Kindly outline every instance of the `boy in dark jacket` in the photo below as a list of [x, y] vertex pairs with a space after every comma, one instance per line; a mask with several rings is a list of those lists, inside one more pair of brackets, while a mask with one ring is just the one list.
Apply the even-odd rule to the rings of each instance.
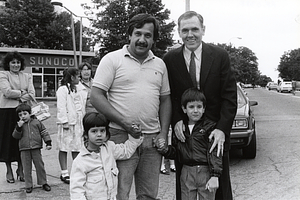
[[41, 148], [43, 147], [42, 138], [46, 144], [46, 149], [49, 150], [52, 148], [51, 143], [51, 139], [44, 125], [38, 120], [34, 117], [35, 116], [31, 117], [31, 108], [28, 104], [22, 103], [16, 109], [17, 114], [21, 120], [17, 122], [17, 125], [13, 133], [13, 137], [19, 140], [19, 146], [21, 157], [22, 164], [24, 169], [25, 183], [27, 193], [31, 193], [33, 188], [32, 177], [32, 160], [35, 166], [37, 177], [37, 183], [42, 186], [45, 191], [50, 191], [51, 187], [47, 183], [46, 174], [43, 159], [42, 161]]
[[158, 149], [166, 158], [173, 159], [178, 156], [178, 161], [183, 165], [180, 178], [182, 199], [196, 200], [198, 195], [201, 199], [214, 200], [216, 191], [219, 186], [218, 178], [222, 172], [222, 155], [217, 156], [217, 147], [211, 154], [209, 151], [213, 141], [209, 141], [209, 135], [214, 128], [216, 123], [206, 118], [204, 114], [206, 103], [206, 99], [203, 93], [196, 88], [190, 88], [185, 91], [182, 96], [181, 101], [182, 108], [187, 117], [184, 121], [184, 134], [186, 138], [185, 142], [181, 142], [176, 138], [174, 143], [166, 147], [164, 139], [159, 140], [156, 144]]

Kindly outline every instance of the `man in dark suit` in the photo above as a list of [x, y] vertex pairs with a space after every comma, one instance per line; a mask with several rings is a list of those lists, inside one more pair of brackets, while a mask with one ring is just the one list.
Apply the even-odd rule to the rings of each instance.
[[[188, 11], [178, 18], [178, 29], [179, 35], [184, 43], [184, 45], [167, 53], [164, 58], [168, 71], [171, 90], [172, 110], [172, 126], [176, 137], [173, 133], [173, 139], [177, 139], [184, 142], [182, 120], [184, 116], [182, 111], [180, 102], [181, 96], [185, 90], [192, 87], [196, 87], [202, 91], [205, 95], [207, 100], [206, 112], [206, 116], [217, 123], [215, 130], [213, 130], [209, 138], [214, 140], [212, 148], [218, 148], [218, 154], [223, 152], [223, 173], [219, 180], [220, 186], [216, 195], [216, 199], [232, 200], [232, 194], [229, 171], [230, 132], [236, 112], [237, 106], [237, 94], [236, 83], [233, 72], [230, 66], [230, 62], [228, 54], [225, 50], [216, 46], [207, 44], [201, 41], [205, 32], [205, 28], [202, 16], [193, 11]], [[180, 193], [180, 172], [181, 166], [175, 159], [176, 165], [176, 194], [177, 200], [181, 200]]]

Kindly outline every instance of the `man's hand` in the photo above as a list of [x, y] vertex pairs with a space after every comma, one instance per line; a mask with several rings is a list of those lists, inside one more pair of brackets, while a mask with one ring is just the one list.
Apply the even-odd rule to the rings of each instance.
[[22, 127], [24, 123], [24, 122], [25, 121], [21, 120], [17, 122], [18, 127]]
[[206, 186], [205, 190], [206, 189], [210, 191], [208, 192], [213, 192], [217, 190], [219, 188], [219, 184], [218, 177], [211, 177], [207, 183]]
[[133, 137], [137, 139], [138, 137], [139, 139], [142, 134], [141, 128], [140, 124], [132, 123], [129, 134]]
[[165, 147], [166, 142], [164, 138], [161, 138], [157, 139], [154, 143], [155, 145], [158, 149], [159, 150]]
[[[167, 152], [168, 150], [168, 145], [166, 144], [166, 140], [163, 138], [159, 138], [159, 140], [158, 138], [154, 144], [157, 148], [157, 150], [159, 153], [163, 153], [162, 154]], [[153, 143], [155, 140], [155, 138], [152, 139], [154, 139]]]
[[210, 154], [216, 146], [217, 145], [218, 145], [217, 148], [217, 156], [219, 157], [220, 154], [223, 155], [224, 148], [225, 136], [224, 132], [218, 129], [214, 129], [211, 133], [209, 137], [210, 142], [214, 137], [214, 140], [212, 146], [210, 150]]
[[177, 122], [174, 128], [174, 130], [175, 134], [179, 141], [180, 140], [181, 142], [185, 142], [185, 138], [186, 139], [183, 133], [184, 130], [185, 132], [185, 126], [184, 128], [183, 121], [181, 120]]

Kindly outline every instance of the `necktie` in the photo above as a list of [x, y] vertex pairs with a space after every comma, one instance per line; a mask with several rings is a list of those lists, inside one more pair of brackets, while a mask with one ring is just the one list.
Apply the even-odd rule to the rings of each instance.
[[193, 51], [191, 54], [191, 58], [189, 67], [189, 71], [194, 87], [197, 87], [196, 74], [196, 65], [194, 57], [195, 59], [195, 55]]

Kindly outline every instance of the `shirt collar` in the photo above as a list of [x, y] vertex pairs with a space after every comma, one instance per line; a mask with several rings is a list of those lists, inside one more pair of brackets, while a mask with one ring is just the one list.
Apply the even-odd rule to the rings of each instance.
[[[200, 58], [200, 56], [202, 52], [202, 42], [199, 47], [194, 51], [196, 59], [199, 60]], [[190, 51], [185, 45], [184, 47], [184, 53], [187, 58], [190, 58], [191, 56], [192, 51]]]
[[[85, 145], [84, 144], [81, 150], [82, 157], [83, 156], [88, 155], [92, 155], [92, 152], [88, 151]], [[107, 143], [105, 142], [106, 143], [102, 143], [104, 144], [100, 146], [100, 151], [101, 149], [102, 148], [107, 147]]]

